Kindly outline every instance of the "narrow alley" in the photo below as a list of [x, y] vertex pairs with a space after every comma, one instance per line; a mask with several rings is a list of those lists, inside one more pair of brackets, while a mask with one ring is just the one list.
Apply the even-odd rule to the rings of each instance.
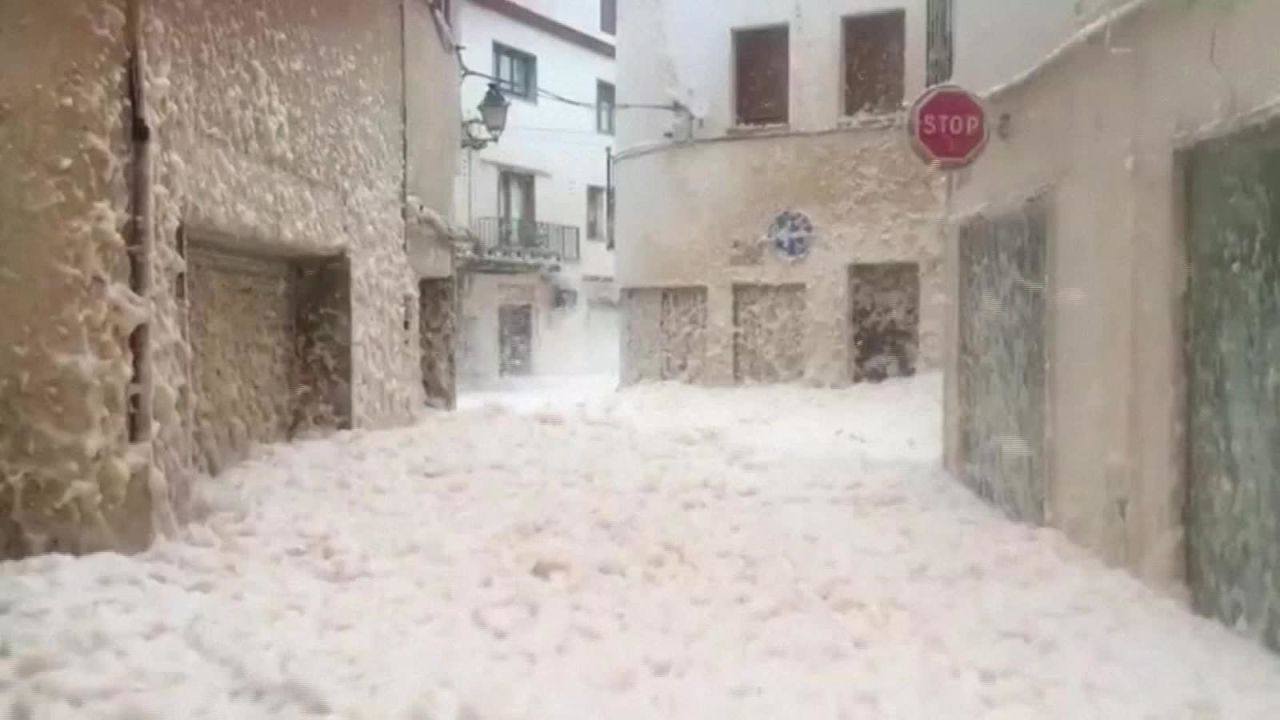
[[940, 463], [940, 375], [838, 391], [791, 388], [696, 389], [661, 383], [615, 392], [611, 380], [536, 378], [463, 399], [457, 414], [432, 413], [407, 430], [353, 432], [259, 451], [250, 461], [196, 488], [200, 519], [140, 555], [40, 556], [0, 566], [0, 714], [26, 720], [123, 720], [311, 718], [398, 720], [865, 718], [1273, 718], [1280, 703], [1280, 665], [1266, 651], [1099, 562], [1055, 531], [1007, 522], [943, 474]]

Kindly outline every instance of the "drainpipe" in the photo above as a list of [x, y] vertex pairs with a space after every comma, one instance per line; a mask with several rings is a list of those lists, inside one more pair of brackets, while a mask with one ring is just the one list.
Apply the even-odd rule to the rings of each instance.
[[607, 240], [606, 249], [611, 251], [615, 249], [614, 229], [615, 225], [614, 212], [614, 157], [612, 146], [607, 146], [606, 151], [606, 192], [605, 199], [606, 211], [604, 220], [606, 224], [606, 234]]
[[[130, 179], [130, 199], [131, 219], [126, 236], [126, 244], [129, 261], [131, 290], [151, 307], [154, 286], [153, 263], [155, 241], [154, 140], [148, 112], [145, 75], [146, 59], [144, 20], [144, 0], [127, 0], [126, 20], [128, 112], [131, 152]], [[151, 501], [152, 533], [169, 534], [177, 530], [166, 479], [155, 467], [154, 444], [154, 398], [152, 340], [152, 318], [148, 317], [129, 337], [134, 375], [129, 387], [129, 439], [133, 450], [144, 458], [145, 465], [140, 469], [145, 475]]]
[[[142, 0], [127, 0], [128, 91], [131, 151], [130, 203], [132, 215], [126, 242], [129, 259], [131, 290], [145, 300], [150, 300], [153, 284], [152, 260], [154, 240], [154, 204], [151, 130], [147, 118], [145, 77], [145, 53]], [[134, 374], [131, 388], [131, 403], [130, 440], [135, 443], [147, 443], [151, 440], [153, 419], [150, 338], [150, 318], [136, 328], [130, 338]]]
[[474, 188], [474, 149], [468, 147], [467, 151], [467, 230], [474, 228], [474, 214], [473, 210]]
[[401, 204], [403, 235], [402, 242], [404, 250], [409, 252], [409, 225], [412, 220], [409, 206], [410, 144], [409, 127], [408, 129], [409, 113], [408, 105], [410, 93], [408, 47], [409, 17], [410, 10], [407, 3], [402, 1], [400, 5], [400, 34], [401, 112], [402, 166], [401, 189]]

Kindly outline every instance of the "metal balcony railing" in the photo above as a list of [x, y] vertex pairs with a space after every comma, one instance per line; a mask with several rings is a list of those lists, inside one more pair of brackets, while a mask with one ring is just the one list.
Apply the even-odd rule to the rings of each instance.
[[541, 222], [496, 217], [478, 218], [474, 223], [473, 231], [476, 239], [476, 252], [478, 256], [500, 258], [523, 258], [564, 262], [578, 262], [580, 258], [580, 231], [578, 227]]

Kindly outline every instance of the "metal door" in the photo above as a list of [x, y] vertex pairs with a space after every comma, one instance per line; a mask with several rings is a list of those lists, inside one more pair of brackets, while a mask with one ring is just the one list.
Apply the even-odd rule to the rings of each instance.
[[1015, 519], [1042, 524], [1045, 518], [1046, 480], [1044, 458], [1046, 411], [1045, 295], [1047, 242], [1047, 205], [1039, 198], [1007, 214], [992, 218], [977, 218], [962, 228], [960, 241], [959, 332], [959, 363], [960, 439], [964, 483]]
[[1187, 320], [1188, 556], [1189, 582], [1197, 608], [1280, 649], [1280, 127], [1205, 144], [1191, 154], [1189, 165], [1189, 203]]

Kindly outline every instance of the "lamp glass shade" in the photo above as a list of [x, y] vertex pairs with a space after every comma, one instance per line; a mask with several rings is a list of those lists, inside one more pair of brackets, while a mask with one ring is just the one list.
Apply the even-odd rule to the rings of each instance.
[[503, 95], [496, 84], [490, 84], [489, 89], [478, 107], [484, 126], [489, 133], [496, 138], [505, 130], [509, 108], [509, 103]]

